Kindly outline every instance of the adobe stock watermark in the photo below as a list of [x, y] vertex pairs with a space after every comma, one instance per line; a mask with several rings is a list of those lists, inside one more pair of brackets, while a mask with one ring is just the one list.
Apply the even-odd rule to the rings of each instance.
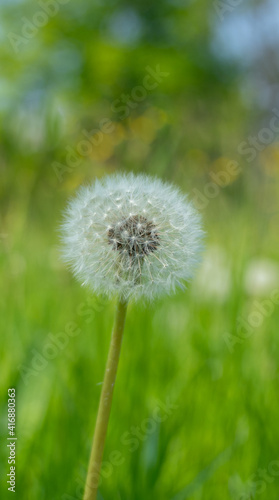
[[37, 3], [41, 10], [37, 10], [31, 19], [26, 17], [21, 17], [22, 25], [20, 34], [10, 32], [6, 35], [10, 42], [15, 53], [18, 54], [21, 47], [27, 45], [31, 39], [35, 37], [40, 29], [46, 26], [51, 18], [57, 15], [60, 9], [60, 6], [66, 4], [71, 0], [39, 0]]
[[262, 128], [256, 135], [250, 135], [247, 140], [240, 143], [238, 147], [238, 153], [243, 156], [245, 156], [245, 158], [248, 163], [252, 162], [256, 158], [258, 154], [271, 144], [273, 143], [275, 139], [279, 134], [279, 111], [276, 107], [272, 109], [273, 115], [267, 127]]
[[[242, 168], [238, 162], [234, 160], [230, 160], [224, 169], [216, 173], [212, 171], [209, 174], [212, 180], [210, 182], [206, 183], [202, 191], [195, 188], [192, 191], [193, 195], [192, 202], [198, 210], [202, 210], [206, 208], [212, 199], [215, 199], [220, 193], [221, 189], [225, 188], [242, 172]], [[248, 136], [247, 140], [240, 143], [237, 150], [240, 155], [245, 156], [248, 163], [252, 162], [257, 156], [261, 152], [267, 147], [274, 142], [276, 135], [279, 135], [279, 111], [277, 108], [273, 108], [273, 115], [269, 122], [269, 126], [261, 129], [257, 135], [252, 135]]]
[[261, 327], [265, 319], [272, 315], [277, 305], [279, 305], [279, 289], [275, 289], [270, 295], [269, 298], [261, 301], [254, 300], [252, 310], [247, 317], [239, 316], [237, 319], [237, 335], [229, 333], [224, 333], [223, 338], [230, 352], [233, 353], [237, 344], [243, 344], [244, 341], [249, 338], [255, 333], [255, 329]]
[[215, 0], [213, 4], [216, 13], [220, 21], [223, 21], [225, 17], [226, 13], [230, 13], [234, 11], [239, 5], [243, 3], [243, 0]]
[[[157, 430], [159, 424], [166, 421], [179, 406], [175, 404], [168, 399], [165, 403], [159, 401], [153, 410], [151, 415], [149, 418], [145, 418], [138, 426], [132, 426], [125, 432], [121, 436], [120, 441], [124, 448], [130, 453], [134, 453], [145, 440]], [[125, 452], [118, 450], [113, 450], [109, 455], [107, 460], [102, 463], [101, 471], [100, 474], [92, 474], [85, 486], [86, 472], [86, 466], [84, 469], [84, 475], [79, 475], [76, 479], [76, 483], [75, 496], [67, 494], [62, 495], [61, 500], [80, 500], [83, 498], [84, 486], [88, 489], [96, 488], [97, 485], [101, 486], [104, 480], [110, 477], [117, 468], [126, 462], [126, 456]]]
[[207, 207], [211, 200], [216, 198], [220, 194], [220, 190], [228, 186], [239, 174], [242, 170], [238, 162], [233, 160], [227, 161], [226, 168], [216, 173], [212, 171], [209, 174], [212, 180], [212, 181], [206, 183], [202, 191], [195, 188], [192, 191], [193, 195], [195, 195], [191, 199], [192, 202], [198, 210], [203, 210]]
[[[62, 183], [65, 173], [70, 173], [81, 165], [84, 159], [92, 154], [94, 148], [99, 147], [104, 139], [104, 135], [113, 133], [116, 129], [116, 125], [111, 119], [106, 117], [101, 120], [96, 128], [89, 130], [83, 129], [81, 132], [83, 138], [73, 147], [69, 145], [65, 148], [65, 163], [61, 163], [56, 161], [52, 162], [52, 167], [59, 182]], [[158, 63], [154, 69], [149, 66], [145, 68], [146, 72], [141, 85], [135, 86], [128, 94], [122, 93], [119, 98], [113, 101], [110, 107], [112, 113], [116, 114], [115, 121], [120, 122], [129, 116], [132, 110], [136, 109], [141, 102], [145, 100], [149, 92], [155, 90], [159, 85], [170, 73], [161, 70]]]
[[239, 495], [237, 495], [235, 500], [252, 500], [258, 495], [263, 494], [266, 490], [269, 484], [273, 483], [279, 476], [279, 460], [269, 462], [268, 469], [258, 469], [254, 474], [250, 476], [245, 486], [245, 490]]
[[[24, 384], [28, 385], [30, 377], [35, 377], [45, 369], [49, 364], [52, 361], [67, 347], [71, 339], [79, 335], [81, 331], [76, 322], [70, 320], [65, 326], [63, 331], [56, 334], [48, 333], [40, 351], [36, 349], [31, 349], [32, 359], [28, 365], [22, 364], [17, 366]], [[89, 300], [80, 304], [76, 310], [77, 315], [84, 318], [85, 323], [88, 324], [93, 320], [96, 312], [100, 312], [104, 307], [107, 300], [97, 299], [92, 306]]]

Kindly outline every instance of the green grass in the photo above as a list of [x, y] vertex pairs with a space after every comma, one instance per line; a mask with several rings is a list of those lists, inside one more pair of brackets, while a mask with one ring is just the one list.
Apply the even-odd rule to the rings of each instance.
[[[236, 334], [237, 317], [248, 314], [253, 308], [254, 297], [246, 295], [243, 284], [247, 265], [252, 257], [258, 255], [272, 257], [273, 232], [259, 242], [257, 228], [261, 221], [251, 218], [252, 207], [238, 208], [222, 192], [204, 214], [208, 235], [206, 257], [213, 244], [226, 253], [231, 287], [223, 299], [207, 291], [200, 272], [186, 291], [146, 307], [131, 304], [129, 308], [105, 452], [105, 474], [100, 489], [100, 499], [139, 500], [240, 500], [245, 482], [254, 475], [254, 481], [259, 481], [258, 470], [270, 467], [271, 462], [278, 460], [278, 329], [279, 307], [257, 327], [249, 338], [237, 344], [232, 354], [224, 341], [224, 333]], [[17, 497], [23, 500], [71, 500], [80, 498], [89, 456], [98, 402], [114, 313], [114, 303], [101, 301], [79, 286], [59, 261], [56, 229], [66, 194], [58, 191], [54, 203], [42, 207], [30, 197], [28, 208], [19, 201], [10, 212], [2, 259], [1, 322], [1, 411], [2, 417], [1, 442], [6, 444], [6, 395], [8, 387], [15, 386], [17, 401]], [[68, 344], [56, 352], [43, 368], [27, 375], [25, 369], [33, 368], [34, 354], [45, 352], [49, 332], [56, 336], [72, 326], [76, 335], [68, 338]], [[278, 499], [279, 477], [273, 476], [271, 482], [258, 483], [259, 498], [274, 500]], [[1, 459], [4, 465], [2, 480], [7, 470], [7, 450], [1, 445]], [[160, 404], [162, 422], [155, 421], [153, 413]], [[1, 498], [7, 498], [7, 489], [4, 479], [1, 483]], [[253, 237], [245, 238], [248, 227]], [[173, 406], [166, 413], [165, 404]], [[216, 216], [222, 206], [222, 216]]]

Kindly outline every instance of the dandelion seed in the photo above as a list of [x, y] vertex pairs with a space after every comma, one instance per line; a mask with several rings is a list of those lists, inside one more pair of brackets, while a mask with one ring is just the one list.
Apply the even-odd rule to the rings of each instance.
[[[198, 262], [202, 246], [201, 242], [203, 234], [199, 215], [187, 198], [174, 187], [148, 176], [128, 174], [109, 176], [90, 186], [81, 188], [74, 199], [70, 201], [62, 228], [64, 248], [63, 256], [79, 280], [88, 284], [95, 293], [110, 296], [119, 296], [126, 300], [153, 299], [165, 293], [172, 293], [177, 286], [190, 279]], [[129, 209], [133, 205], [134, 213]]]

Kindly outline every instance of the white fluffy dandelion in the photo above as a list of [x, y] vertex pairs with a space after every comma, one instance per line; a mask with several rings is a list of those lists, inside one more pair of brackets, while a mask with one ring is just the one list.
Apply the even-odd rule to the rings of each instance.
[[65, 261], [69, 263], [74, 273], [85, 285], [89, 285], [95, 293], [118, 296], [116, 315], [102, 389], [97, 418], [84, 495], [84, 500], [96, 500], [104, 447], [125, 321], [128, 299], [150, 299], [174, 291], [177, 285], [182, 286], [183, 282], [189, 280], [199, 259], [203, 234], [200, 217], [186, 197], [172, 186], [147, 176], [129, 174], [106, 177], [91, 186], [81, 188], [74, 199], [69, 203], [62, 228]]
[[125, 299], [153, 298], [173, 291], [185, 281], [189, 280], [199, 259], [203, 234], [199, 215], [186, 197], [173, 186], [148, 176], [128, 174], [108, 176], [90, 186], [81, 188], [74, 199], [70, 201], [62, 228], [64, 245], [64, 258], [70, 265], [75, 275], [85, 285], [89, 285], [94, 292], [111, 296], [117, 295]]

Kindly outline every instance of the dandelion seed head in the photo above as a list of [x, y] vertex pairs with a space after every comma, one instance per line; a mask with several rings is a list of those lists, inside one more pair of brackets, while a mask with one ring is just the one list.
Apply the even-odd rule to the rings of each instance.
[[149, 300], [164, 294], [173, 292], [192, 276], [201, 254], [203, 235], [200, 216], [191, 203], [177, 188], [158, 179], [143, 175], [119, 174], [105, 177], [89, 186], [80, 188], [74, 198], [69, 202], [62, 226], [63, 257], [79, 280], [85, 285], [89, 285], [95, 293], [111, 296], [118, 295], [126, 299], [138, 300], [142, 298]]

